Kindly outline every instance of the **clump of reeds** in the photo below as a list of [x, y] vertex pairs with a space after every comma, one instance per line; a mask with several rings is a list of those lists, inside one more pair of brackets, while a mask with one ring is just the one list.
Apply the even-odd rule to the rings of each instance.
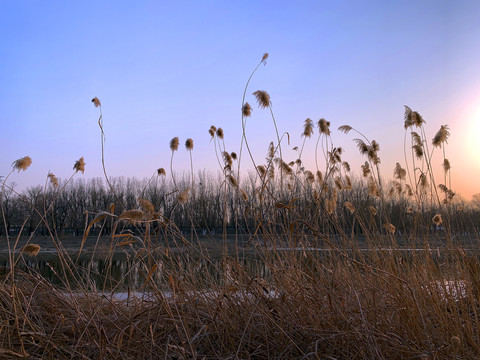
[[[350, 177], [350, 165], [342, 159], [343, 149], [333, 145], [331, 123], [322, 118], [315, 125], [309, 117], [302, 125], [303, 146], [293, 159], [283, 158], [280, 151], [282, 139], [269, 143], [266, 163], [257, 165], [251, 156], [255, 172], [246, 182], [232, 166], [242, 156], [226, 150], [223, 129], [212, 125], [209, 130], [223, 176], [219, 183], [197, 184], [187, 179], [174, 178], [173, 155], [179, 148], [179, 137], [170, 140], [172, 183], [152, 184], [152, 192], [142, 191], [140, 196], [129, 196], [132, 207], [115, 211], [115, 203], [100, 211], [88, 214], [80, 250], [94, 228], [99, 234], [93, 253], [103, 246], [105, 269], [96, 271], [90, 261], [86, 266], [73, 260], [56, 235], [52, 207], [28, 204], [38, 223], [49, 230], [60, 260], [60, 269], [51, 267], [62, 286], [50, 282], [26, 262], [22, 254], [36, 256], [41, 249], [38, 244], [15, 242], [11, 248], [9, 267], [0, 269], [0, 345], [0, 357], [35, 358], [194, 358], [231, 359], [235, 358], [342, 359], [475, 359], [480, 356], [479, 323], [480, 263], [476, 252], [454, 243], [452, 221], [454, 194], [446, 182], [433, 188], [432, 152], [427, 145], [423, 117], [406, 106], [404, 129], [411, 134], [410, 167], [396, 163], [388, 197], [383, 196], [384, 187], [379, 169], [380, 145], [347, 124], [338, 128], [345, 133], [356, 132], [361, 137], [353, 140], [365, 160], [360, 178]], [[219, 240], [211, 235], [212, 249], [205, 250], [205, 244], [196, 233], [212, 211], [216, 228], [223, 228], [220, 256], [212, 255]], [[318, 131], [315, 153], [315, 170], [307, 169], [301, 158], [303, 147], [313, 134]], [[114, 278], [112, 267], [119, 252], [128, 258], [126, 274], [119, 280]], [[449, 135], [449, 128], [443, 125], [430, 145], [443, 150]], [[247, 142], [245, 118], [252, 115], [250, 104], [242, 101], [242, 144]], [[271, 108], [271, 99], [265, 90], [254, 93], [260, 108]], [[13, 170], [25, 170], [31, 162], [28, 157], [14, 161]], [[445, 205], [432, 200], [438, 187], [449, 201]], [[84, 172], [85, 163], [83, 157], [75, 163], [74, 170]], [[127, 299], [119, 300], [113, 292], [126, 289]], [[185, 146], [191, 157], [194, 140], [186, 139]], [[101, 287], [92, 280], [98, 276], [111, 286]], [[443, 166], [446, 175], [450, 170], [450, 164], [444, 155]], [[165, 176], [165, 170], [160, 167], [153, 176]], [[433, 238], [439, 249], [437, 253], [429, 246]], [[398, 243], [402, 241], [412, 248], [408, 253]], [[5, 214], [3, 180], [1, 211]], [[124, 281], [136, 275], [135, 281], [125, 286]], [[54, 186], [55, 176], [49, 172], [48, 178]], [[94, 106], [101, 107], [100, 100], [93, 98]], [[264, 54], [259, 64], [264, 64], [269, 54]], [[183, 234], [190, 227], [190, 240]], [[323, 153], [322, 164], [316, 153]]]

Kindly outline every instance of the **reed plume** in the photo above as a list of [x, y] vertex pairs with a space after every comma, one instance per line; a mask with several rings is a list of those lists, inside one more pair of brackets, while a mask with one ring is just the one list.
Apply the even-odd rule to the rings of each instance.
[[242, 113], [244, 117], [250, 117], [251, 115], [252, 109], [249, 103], [248, 102], [244, 104], [242, 108]]
[[446, 143], [449, 136], [450, 135], [448, 126], [446, 125], [442, 125], [439, 130], [436, 134], [432, 141], [433, 146], [435, 147], [439, 147], [444, 143]]
[[212, 138], [214, 137], [217, 129], [216, 128], [214, 125], [211, 125], [210, 129], [208, 131]]
[[394, 176], [396, 179], [403, 180], [405, 179], [407, 173], [406, 170], [401, 167], [400, 163], [397, 162], [394, 171]]
[[49, 172], [47, 176], [50, 181], [50, 182], [54, 187], [58, 187], [58, 179], [53, 173]]
[[185, 143], [185, 148], [186, 146], [187, 151], [189, 151], [193, 150], [193, 140], [194, 139], [188, 138]]
[[21, 170], [25, 171], [31, 164], [32, 162], [31, 158], [28, 155], [17, 160], [12, 163], [12, 166], [14, 170], [18, 170], [18, 172]]
[[232, 186], [236, 188], [238, 187], [238, 183], [236, 179], [233, 175], [229, 175], [228, 178], [229, 181]]
[[270, 95], [264, 90], [258, 90], [253, 93], [254, 97], [255, 96], [258, 103], [258, 106], [262, 109], [268, 108], [271, 104]]
[[362, 173], [363, 177], [365, 177], [365, 178], [369, 176], [371, 172], [370, 167], [368, 162], [365, 162], [364, 165], [361, 165]]
[[[101, 104], [100, 100], [96, 97], [95, 97], [91, 100], [95, 107], [96, 108], [100, 106], [101, 106]], [[108, 105], [107, 106], [108, 108]]]
[[404, 126], [405, 130], [413, 126], [417, 127], [421, 127], [425, 122], [421, 115], [417, 112], [416, 111], [412, 111], [412, 109], [405, 105]]
[[73, 168], [75, 171], [76, 172], [80, 172], [84, 173], [86, 164], [83, 157], [80, 158], [80, 159], [76, 161]]
[[347, 125], [343, 125], [339, 127], [338, 130], [346, 134], [348, 134], [353, 128], [351, 126]]
[[149, 200], [141, 198], [139, 198], [138, 201], [140, 205], [140, 206], [145, 213], [149, 213], [152, 214], [155, 212], [154, 207], [154, 206]]
[[171, 139], [170, 144], [171, 145], [169, 145], [172, 152], [178, 150], [179, 142], [179, 138], [177, 137], [175, 137]]
[[437, 226], [441, 225], [442, 223], [442, 219], [441, 214], [437, 214], [432, 218], [432, 222]]
[[179, 194], [177, 197], [177, 201], [181, 204], [185, 204], [188, 200], [189, 199], [189, 195], [190, 187], [187, 188], [181, 192]]
[[344, 204], [345, 208], [347, 208], [352, 215], [355, 211], [355, 208], [353, 204], [349, 201], [346, 201]]
[[132, 210], [127, 210], [122, 212], [119, 216], [119, 219], [127, 222], [136, 223], [142, 221], [144, 218], [145, 214], [142, 210], [134, 209], [130, 209]]
[[387, 233], [394, 234], [396, 230], [395, 226], [393, 224], [389, 223], [385, 223], [384, 226], [384, 227], [387, 232]]
[[261, 179], [265, 178], [266, 174], [266, 171], [265, 166], [261, 165], [259, 165], [258, 167], [257, 165], [257, 170], [259, 174]]
[[443, 164], [442, 162], [442, 166], [444, 170], [444, 172], [448, 172], [450, 169], [451, 168], [450, 163], [448, 159], [444, 159]]
[[310, 138], [313, 133], [313, 121], [309, 118], [308, 117], [305, 121], [304, 126], [304, 130], [302, 134], [302, 136]]
[[246, 192], [242, 189], [239, 190], [239, 191], [243, 200], [246, 202], [248, 201], [248, 196]]
[[21, 252], [31, 257], [37, 256], [39, 252], [41, 249], [40, 245], [36, 244], [28, 244], [23, 247], [22, 246]]
[[330, 122], [327, 121], [323, 118], [321, 118], [318, 122], [319, 132], [328, 136], [330, 135], [330, 131], [329, 126], [330, 128]]

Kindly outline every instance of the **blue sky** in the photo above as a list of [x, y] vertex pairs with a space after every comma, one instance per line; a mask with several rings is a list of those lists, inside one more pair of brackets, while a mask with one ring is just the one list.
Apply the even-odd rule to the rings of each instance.
[[[6, 1], [0, 0], [0, 176], [10, 171], [12, 161], [29, 154], [33, 161], [31, 168], [10, 178], [20, 189], [43, 183], [49, 170], [64, 179], [71, 175], [74, 161], [83, 155], [87, 164], [84, 178], [102, 176], [98, 111], [90, 101], [95, 95], [102, 101], [106, 139], [106, 163], [109, 176], [149, 177], [159, 167], [168, 168], [170, 159], [169, 140], [178, 135], [182, 144], [188, 136], [194, 139], [194, 169], [217, 169], [213, 146], [207, 131], [212, 124], [224, 128], [227, 150], [238, 152], [241, 136], [240, 106], [246, 80], [265, 52], [270, 54], [267, 65], [261, 67], [252, 80], [249, 93], [259, 89], [269, 91], [280, 132], [289, 131], [292, 145], [285, 145], [286, 160], [296, 160], [295, 152], [286, 150], [300, 144], [303, 121], [308, 117], [315, 121], [322, 117], [331, 122], [333, 130], [347, 123], [380, 143], [383, 174], [389, 178], [397, 161], [403, 163], [403, 104], [417, 111], [427, 120], [427, 135], [432, 139], [441, 124], [448, 124], [451, 130], [447, 155], [452, 165], [453, 188], [466, 197], [480, 192], [480, 146], [478, 141], [480, 123], [480, 1], [182, 1], [176, 2], [150, 1]], [[269, 142], [276, 137], [267, 112], [255, 107], [246, 132], [257, 161], [263, 160]], [[334, 144], [345, 148], [344, 160], [351, 162], [355, 172], [363, 161], [352, 142], [353, 136], [333, 131]], [[189, 155], [183, 149], [175, 155], [175, 169], [189, 170]], [[305, 145], [304, 155], [307, 166], [313, 167], [314, 140]], [[247, 100], [253, 105], [255, 99], [249, 94]]]

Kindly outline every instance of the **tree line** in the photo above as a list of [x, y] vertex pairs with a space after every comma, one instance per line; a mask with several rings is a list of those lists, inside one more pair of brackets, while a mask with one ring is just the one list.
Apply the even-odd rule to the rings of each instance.
[[[341, 232], [361, 234], [367, 230], [382, 231], [386, 217], [397, 233], [403, 234], [426, 229], [438, 230], [432, 224], [432, 217], [441, 210], [450, 231], [457, 233], [478, 233], [480, 208], [477, 203], [454, 202], [440, 210], [433, 203], [420, 207], [403, 192], [391, 191], [382, 197], [372, 192], [363, 178], [351, 179], [349, 185], [317, 181], [309, 172], [299, 172], [294, 176], [271, 178], [268, 183], [256, 173], [251, 173], [239, 183], [229, 175], [201, 171], [193, 179], [186, 173], [176, 175], [170, 179], [162, 175], [156, 175], [150, 179], [122, 178], [112, 178], [108, 187], [101, 178], [79, 179], [54, 186], [50, 184], [31, 187], [18, 194], [12, 187], [4, 187], [2, 194], [2, 211], [0, 235], [4, 236], [6, 231], [11, 235], [31, 235], [51, 235], [48, 231], [55, 231], [57, 235], [82, 235], [90, 221], [103, 212], [120, 217], [125, 211], [135, 209], [144, 210], [145, 203], [152, 204], [150, 218], [164, 224], [167, 222], [186, 232], [193, 230], [203, 233], [223, 232], [254, 233], [260, 227], [273, 233], [284, 233], [289, 231], [285, 224], [298, 227], [296, 231], [308, 233], [309, 226], [314, 226], [329, 233]], [[108, 235], [112, 230], [113, 222], [104, 221], [102, 234]]]

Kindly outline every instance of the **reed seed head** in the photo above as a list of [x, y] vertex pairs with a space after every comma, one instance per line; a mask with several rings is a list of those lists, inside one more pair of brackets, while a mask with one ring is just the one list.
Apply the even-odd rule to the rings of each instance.
[[246, 202], [248, 201], [248, 196], [246, 192], [242, 189], [239, 190], [239, 191], [243, 200]]
[[160, 168], [158, 169], [157, 170], [157, 175], [159, 176], [164, 175], [162, 176], [166, 176], [166, 172], [164, 168]]
[[266, 60], [269, 56], [269, 54], [268, 53], [264, 53], [262, 57], [262, 58], [261, 62], [265, 62]]
[[428, 185], [428, 183], [426, 175], [423, 172], [419, 177], [419, 181], [418, 181], [420, 185], [422, 188], [426, 188]]
[[21, 250], [22, 253], [27, 255], [31, 257], [37, 256], [41, 248], [38, 244], [26, 244]]
[[324, 183], [323, 182], [323, 175], [321, 171], [319, 170], [317, 170], [316, 174], [317, 182], [320, 184]]
[[416, 144], [411, 147], [414, 149], [414, 152], [417, 159], [421, 159], [422, 158], [424, 154], [423, 147], [424, 146]]
[[372, 176], [369, 178], [368, 187], [368, 193], [370, 196], [374, 196], [376, 197], [380, 196], [380, 193], [376, 183]]
[[326, 199], [325, 205], [326, 209], [326, 212], [330, 215], [331, 215], [335, 212], [337, 204], [335, 199], [331, 198], [333, 199]]
[[302, 136], [304, 136], [310, 138], [313, 133], [313, 121], [309, 118], [307, 118], [304, 123], [304, 130]]
[[384, 227], [387, 232], [387, 233], [394, 234], [396, 230], [395, 226], [393, 224], [389, 223], [385, 223], [384, 226]]
[[143, 220], [145, 215], [143, 211], [142, 210], [134, 209], [130, 209], [132, 210], [127, 210], [122, 212], [119, 216], [119, 219], [128, 222], [135, 223]]
[[340, 177], [336, 177], [334, 181], [335, 185], [336, 186], [338, 190], [342, 190], [344, 186], [343, 187], [343, 183]]
[[145, 213], [148, 213], [153, 214], [155, 210], [153, 205], [149, 200], [141, 198], [139, 198], [138, 201], [140, 205], [140, 206]]
[[447, 125], [442, 125], [439, 130], [436, 134], [432, 141], [433, 146], [435, 147], [439, 147], [444, 143], [446, 143], [448, 138], [450, 134], [449, 129]]
[[50, 182], [54, 187], [58, 187], [58, 179], [53, 173], [49, 172], [48, 175], [48, 179], [49, 177]]
[[406, 170], [401, 167], [400, 163], [397, 162], [394, 171], [394, 177], [400, 180], [404, 180], [406, 176]]
[[284, 174], [291, 175], [293, 174], [293, 172], [291, 168], [286, 162], [281, 160], [282, 159], [276, 158], [279, 159], [279, 167], [280, 169]]
[[346, 201], [344, 204], [345, 208], [352, 214], [355, 212], [355, 208], [353, 204], [349, 201]]
[[96, 108], [100, 106], [101, 106], [101, 104], [100, 100], [96, 97], [95, 97], [91, 100], [92, 102]]
[[258, 90], [253, 93], [254, 97], [255, 96], [259, 106], [262, 109], [268, 108], [271, 104], [270, 95], [264, 90]]
[[268, 169], [268, 177], [271, 179], [273, 179], [275, 175], [275, 170], [274, 166], [269, 166]]
[[267, 160], [272, 159], [274, 156], [275, 152], [275, 148], [273, 142], [270, 142], [268, 149], [267, 158]]
[[178, 194], [177, 199], [177, 200], [180, 204], [184, 204], [188, 201], [189, 197], [189, 195], [190, 187], [187, 188]]
[[330, 152], [328, 152], [329, 158], [329, 159], [332, 164], [341, 163], [341, 155], [343, 151], [343, 150], [340, 146], [339, 148], [335, 148]]
[[179, 142], [179, 138], [177, 137], [175, 137], [171, 139], [170, 144], [171, 145], [169, 145], [172, 152], [178, 150]]
[[222, 157], [223, 155], [224, 162], [227, 166], [231, 167], [233, 163], [233, 160], [231, 156], [228, 152], [224, 151], [223, 153], [222, 151]]
[[230, 155], [233, 160], [237, 160], [237, 154], [235, 152], [231, 152], [231, 154]]
[[412, 111], [412, 109], [407, 106], [403, 106], [405, 107], [404, 124], [404, 128], [407, 129], [413, 126], [417, 127], [421, 127], [425, 122], [421, 115], [417, 112], [416, 111]]
[[265, 166], [261, 165], [259, 165], [258, 167], [257, 165], [257, 170], [259, 174], [262, 179], [265, 178], [266, 174], [266, 171]]
[[80, 172], [84, 173], [86, 164], [83, 157], [80, 158], [80, 159], [76, 161], [73, 168], [76, 172]]
[[413, 143], [417, 145], [422, 146], [423, 142], [421, 136], [416, 132], [411, 132], [412, 139]]
[[315, 181], [315, 177], [313, 173], [312, 172], [307, 170], [306, 172], [305, 170], [305, 174], [306, 180], [307, 182], [312, 183]]
[[229, 175], [228, 178], [229, 181], [232, 186], [236, 188], [237, 186], [238, 188], [238, 183], [236, 179], [233, 175]]
[[369, 176], [371, 172], [369, 163], [367, 162], [365, 162], [364, 165], [361, 165], [362, 173], [365, 178]]
[[432, 218], [432, 222], [436, 225], [434, 226], [438, 226], [442, 224], [442, 219], [441, 214], [437, 214]]
[[188, 151], [194, 150], [193, 149], [193, 139], [189, 138], [188, 138], [185, 143], [185, 146]]
[[218, 128], [216, 131], [216, 134], [219, 139], [223, 139], [224, 137], [224, 133], [222, 128]]
[[211, 125], [210, 129], [208, 131], [212, 138], [214, 137], [217, 129], [216, 128], [214, 125]]
[[25, 156], [13, 162], [12, 165], [13, 169], [18, 171], [19, 172], [21, 170], [25, 171], [31, 164], [32, 162], [31, 158], [29, 156]]
[[362, 155], [368, 154], [368, 153], [370, 149], [368, 145], [361, 139], [354, 139], [354, 140], [356, 143], [357, 147], [359, 151]]
[[443, 162], [442, 166], [444, 170], [444, 172], [448, 172], [450, 169], [451, 168], [449, 160], [445, 158]]
[[245, 117], [250, 117], [251, 115], [252, 109], [249, 103], [248, 102], [244, 104], [242, 108], [242, 115]]
[[318, 121], [317, 125], [318, 124], [320, 134], [330, 135], [330, 131], [329, 126], [330, 128], [330, 122], [326, 121], [324, 118], [322, 118]]
[[339, 127], [338, 130], [346, 134], [348, 134], [353, 128], [351, 126], [347, 125], [343, 125]]

